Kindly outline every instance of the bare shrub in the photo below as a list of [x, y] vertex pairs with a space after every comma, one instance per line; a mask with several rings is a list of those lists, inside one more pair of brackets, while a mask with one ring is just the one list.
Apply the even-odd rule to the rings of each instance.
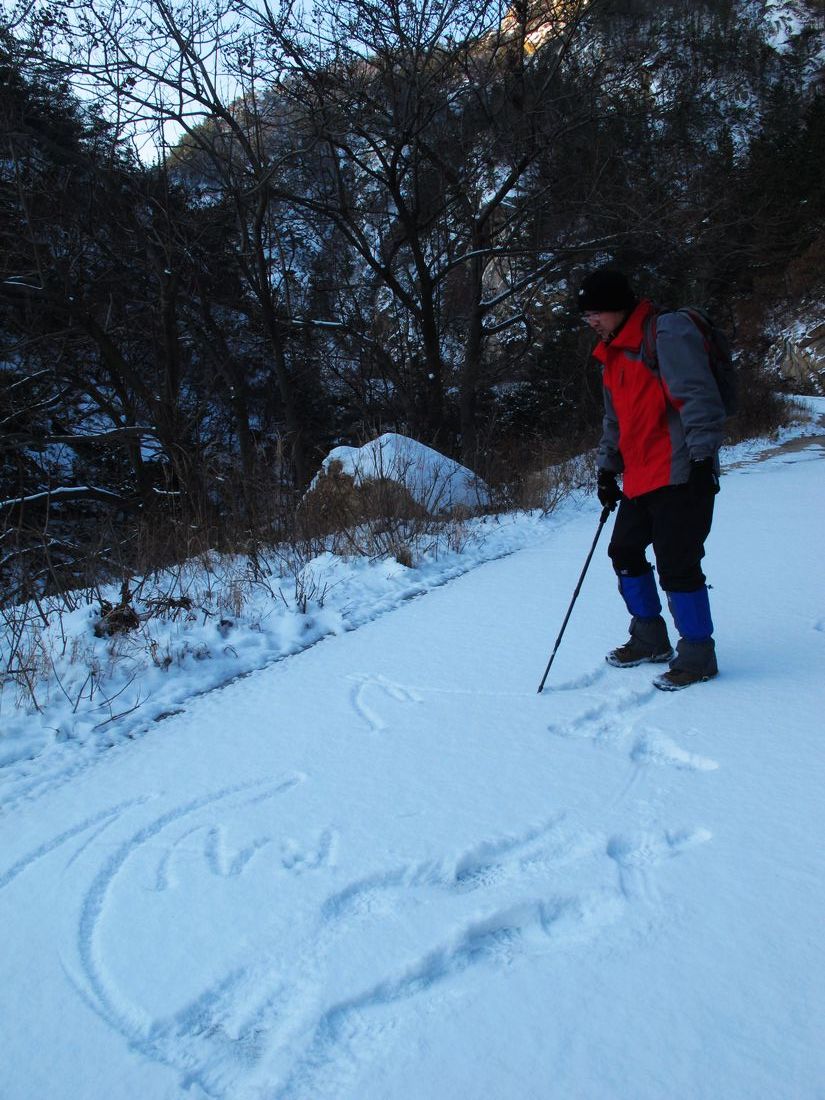
[[39, 616], [33, 615], [30, 607], [3, 609], [3, 628], [8, 648], [2, 672], [4, 683], [8, 682], [16, 689], [19, 700], [30, 702], [39, 712], [41, 706], [38, 700], [38, 688], [48, 670], [43, 642], [44, 620]]
[[373, 521], [393, 519], [404, 521], [427, 518], [426, 509], [415, 501], [404, 485], [388, 478], [365, 479], [358, 485], [353, 477], [345, 472], [340, 461], [333, 461], [318, 477], [314, 485], [303, 498], [297, 510], [298, 531], [306, 539], [318, 538]]
[[95, 623], [94, 632], [96, 637], [107, 637], [116, 634], [127, 633], [140, 627], [140, 617], [133, 607], [128, 603], [113, 605], [109, 602], [104, 600], [101, 604], [99, 620]]
[[[334, 552], [346, 556], [364, 556], [372, 559], [391, 558], [408, 567], [413, 567], [418, 555], [440, 544], [458, 544], [456, 533], [473, 511], [465, 504], [456, 505], [446, 514], [432, 514], [425, 505], [416, 500], [403, 482], [406, 472], [403, 462], [395, 477], [383, 476], [355, 480], [338, 461], [333, 461], [320, 475], [297, 509], [296, 522], [297, 537], [307, 543], [320, 542]], [[427, 500], [437, 502], [444, 497], [444, 478], [434, 471], [431, 485], [421, 485], [418, 477], [417, 486]]]
[[499, 510], [538, 511], [545, 515], [550, 513], [564, 501], [572, 492], [582, 489], [589, 490], [595, 486], [595, 453], [592, 449], [573, 458], [559, 458], [558, 449], [550, 445], [537, 448], [526, 464], [508, 471], [508, 477], [495, 486], [495, 499]]
[[760, 366], [754, 355], [745, 352], [737, 364], [739, 379], [738, 412], [728, 420], [726, 427], [726, 443], [737, 443], [747, 439], [771, 436], [790, 422], [790, 413], [787, 401], [775, 387], [775, 383]]

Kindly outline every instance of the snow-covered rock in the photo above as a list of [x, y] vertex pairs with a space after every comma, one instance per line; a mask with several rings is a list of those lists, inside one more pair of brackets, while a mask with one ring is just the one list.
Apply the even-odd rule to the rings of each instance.
[[457, 507], [474, 508], [488, 504], [490, 499], [489, 488], [472, 471], [428, 446], [408, 437], [395, 433], [385, 433], [361, 447], [341, 446], [334, 448], [323, 461], [321, 473], [311, 482], [310, 491], [317, 487], [323, 475], [337, 471], [350, 477], [357, 487], [376, 481], [391, 481], [403, 486], [414, 501], [432, 515], [448, 513]]

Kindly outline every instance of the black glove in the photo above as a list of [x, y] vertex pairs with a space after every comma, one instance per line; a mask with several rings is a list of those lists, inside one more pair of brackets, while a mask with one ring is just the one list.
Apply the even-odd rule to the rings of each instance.
[[618, 485], [615, 473], [604, 470], [600, 470], [597, 479], [597, 496], [600, 503], [611, 511], [615, 508], [618, 503], [623, 499], [623, 495]]
[[706, 496], [712, 496], [719, 492], [719, 478], [715, 471], [713, 459], [709, 457], [704, 459], [691, 461], [688, 482], [688, 486], [692, 497], [697, 500]]

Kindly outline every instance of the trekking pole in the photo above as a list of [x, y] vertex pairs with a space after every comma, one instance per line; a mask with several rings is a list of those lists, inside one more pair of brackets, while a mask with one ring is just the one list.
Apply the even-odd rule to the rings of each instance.
[[581, 589], [598, 541], [605, 524], [612, 509], [606, 505], [602, 510], [596, 534], [583, 568], [551, 655], [537, 692], [541, 693], [569, 620], [575, 603]]

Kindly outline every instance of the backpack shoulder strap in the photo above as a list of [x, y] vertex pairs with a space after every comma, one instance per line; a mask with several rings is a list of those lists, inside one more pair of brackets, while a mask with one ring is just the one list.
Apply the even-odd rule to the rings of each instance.
[[657, 324], [659, 316], [671, 310], [655, 306], [645, 321], [643, 327], [643, 336], [640, 350], [642, 361], [652, 371], [658, 371], [658, 361], [656, 348], [657, 338]]
[[709, 316], [703, 309], [693, 306], [684, 306], [678, 311], [689, 317], [694, 324], [707, 341], [713, 332], [714, 326]]
[[658, 360], [656, 347], [658, 334], [657, 327], [659, 317], [671, 313], [681, 313], [688, 317], [699, 330], [707, 343], [713, 330], [712, 322], [704, 311], [695, 307], [681, 307], [677, 308], [654, 305], [654, 308], [647, 318], [644, 323], [642, 344], [640, 349], [642, 360], [649, 369], [658, 371]]

